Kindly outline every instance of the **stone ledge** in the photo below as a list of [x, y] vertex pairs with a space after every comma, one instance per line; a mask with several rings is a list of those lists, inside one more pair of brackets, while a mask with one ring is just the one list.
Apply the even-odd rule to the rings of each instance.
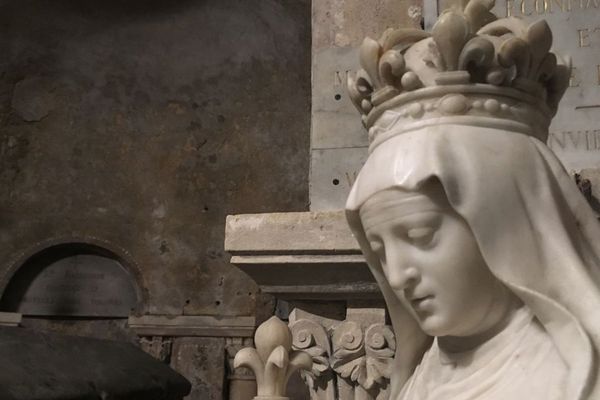
[[22, 321], [22, 314], [18, 313], [4, 312], [0, 312], [0, 326], [9, 326], [16, 327], [20, 325]]
[[196, 316], [177, 316], [155, 315], [145, 315], [140, 317], [130, 316], [128, 322], [128, 326], [139, 336], [167, 336], [174, 337], [178, 336], [195, 337], [252, 337], [255, 329], [255, 318], [250, 316], [230, 317]]
[[226, 221], [225, 250], [232, 253], [253, 252], [288, 254], [309, 252], [313, 253], [332, 252], [340, 253], [361, 254], [360, 249], [346, 222], [344, 211], [303, 212], [252, 214], [228, 215]]
[[262, 291], [286, 300], [345, 300], [357, 298], [364, 299], [381, 299], [381, 294], [365, 262], [359, 247], [346, 222], [344, 211], [335, 211], [232, 215], [227, 217], [225, 241], [225, 250], [232, 255], [231, 262], [250, 276], [260, 287]]

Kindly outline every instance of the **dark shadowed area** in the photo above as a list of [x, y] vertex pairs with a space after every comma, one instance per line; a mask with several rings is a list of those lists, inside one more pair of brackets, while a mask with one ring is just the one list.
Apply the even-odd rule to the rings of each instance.
[[[0, 295], [27, 259], [55, 245], [84, 244], [101, 248], [121, 258], [138, 287], [141, 302], [135, 313], [159, 315], [252, 316], [273, 304], [257, 292], [257, 286], [243, 273], [230, 265], [223, 250], [224, 226], [226, 214], [307, 210], [310, 108], [310, 4], [309, 0], [165, 1], [143, 0], [76, 1], [6, 0], [0, 2], [0, 190]], [[23, 324], [29, 327], [99, 337], [130, 339], [126, 319], [58, 319], [25, 317]], [[193, 389], [194, 399], [221, 398], [220, 388], [197, 386]]]

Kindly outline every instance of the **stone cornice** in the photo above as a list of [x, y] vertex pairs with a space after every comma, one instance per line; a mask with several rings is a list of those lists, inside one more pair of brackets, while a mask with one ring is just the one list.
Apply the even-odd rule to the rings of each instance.
[[231, 262], [249, 275], [260, 287], [262, 291], [287, 300], [303, 300], [373, 298], [381, 298], [378, 287], [365, 262], [357, 242], [347, 226], [344, 211], [334, 211], [233, 215], [227, 217], [226, 227], [225, 250], [232, 255]]
[[223, 317], [205, 316], [177, 316], [155, 315], [145, 315], [143, 316], [130, 316], [128, 322], [128, 327], [139, 336], [184, 336], [191, 337], [195, 336], [216, 337], [252, 337], [255, 329], [255, 318], [250, 316]]

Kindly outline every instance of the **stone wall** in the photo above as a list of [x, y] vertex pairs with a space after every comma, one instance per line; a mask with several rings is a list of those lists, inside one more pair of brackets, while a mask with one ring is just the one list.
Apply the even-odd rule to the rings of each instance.
[[[167, 1], [141, 0], [66, 1], [14, 0], [0, 4], [0, 187], [0, 292], [24, 260], [51, 243], [88, 242], [108, 248], [130, 259], [143, 301], [136, 313], [158, 315], [253, 316], [257, 310], [270, 315], [272, 303], [257, 295], [257, 287], [245, 274], [230, 265], [223, 249], [225, 215], [242, 213], [308, 210], [308, 193], [310, 96], [310, 0]], [[223, 385], [201, 381], [203, 375], [190, 346], [203, 355], [206, 342], [213, 349], [223, 349], [225, 340], [181, 338], [174, 338], [173, 351], [185, 350], [185, 354], [171, 354], [171, 363], [190, 376], [196, 385], [192, 399], [222, 398]], [[101, 322], [23, 320], [26, 325], [78, 334], [122, 338], [126, 323], [107, 322], [105, 332]], [[225, 356], [210, 361], [225, 364]]]

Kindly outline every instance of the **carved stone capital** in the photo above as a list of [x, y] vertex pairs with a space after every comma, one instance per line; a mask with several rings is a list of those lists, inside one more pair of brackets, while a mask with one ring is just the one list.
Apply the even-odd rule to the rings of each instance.
[[392, 328], [379, 321], [384, 321], [383, 309], [349, 309], [346, 321], [333, 321], [303, 311], [292, 313], [290, 327], [293, 337], [293, 349], [306, 351], [312, 358], [313, 364], [311, 370], [302, 372], [302, 376], [308, 387], [312, 400], [344, 400], [348, 398], [358, 398], [368, 400], [383, 400], [387, 398], [387, 391], [396, 344]]
[[374, 324], [363, 330], [358, 322], [352, 321], [347, 321], [338, 326], [335, 330], [332, 337], [333, 351], [331, 362], [332, 369], [343, 378], [348, 380], [355, 386], [360, 386], [366, 390], [378, 390], [387, 386], [390, 376], [390, 371], [395, 351], [395, 339], [390, 327], [382, 324]]

